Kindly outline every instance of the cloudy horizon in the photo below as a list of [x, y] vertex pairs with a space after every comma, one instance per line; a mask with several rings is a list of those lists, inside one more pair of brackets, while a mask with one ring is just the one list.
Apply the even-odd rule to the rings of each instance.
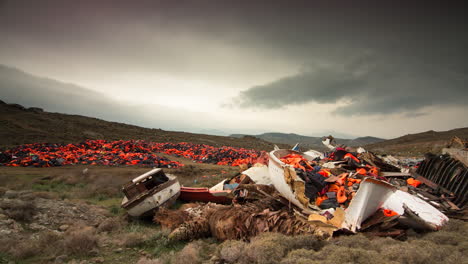
[[[388, 138], [430, 130], [442, 131], [468, 126], [468, 88], [467, 48], [468, 44], [466, 10], [462, 1], [411, 3], [395, 1], [377, 4], [373, 2], [345, 2], [277, 1], [176, 1], [16, 1], [0, 0], [0, 33], [6, 37], [0, 43], [0, 64], [16, 68], [30, 74], [80, 86], [90, 90], [72, 96], [65, 86], [56, 85], [63, 101], [68, 96], [79, 100], [71, 104], [57, 102], [38, 93], [34, 97], [30, 96], [34, 83], [23, 84], [14, 89], [1, 86], [16, 81], [6, 77], [0, 78], [0, 99], [18, 100], [53, 111], [81, 114], [149, 127], [196, 132], [217, 130], [232, 133], [258, 134], [264, 132], [280, 132], [319, 136], [331, 132], [354, 136], [372, 136]], [[78, 102], [88, 102], [85, 107]]]

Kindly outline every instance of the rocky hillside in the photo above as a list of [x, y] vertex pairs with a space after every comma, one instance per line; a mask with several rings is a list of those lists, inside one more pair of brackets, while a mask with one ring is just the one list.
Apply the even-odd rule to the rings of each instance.
[[468, 138], [468, 127], [466, 128], [460, 128], [447, 131], [441, 131], [437, 132], [432, 130], [420, 133], [410, 134], [400, 137], [372, 144], [366, 146], [367, 149], [382, 153], [388, 153], [402, 155], [420, 155], [429, 152], [438, 153], [448, 144], [452, 137], [457, 136], [461, 138]]
[[214, 146], [229, 146], [251, 148], [261, 150], [272, 150], [273, 144], [254, 137], [245, 137], [239, 138], [198, 134], [182, 132], [168, 131], [160, 129], [153, 129], [103, 120], [84, 116], [55, 113], [46, 112], [39, 108], [26, 108], [17, 104], [10, 104], [0, 101], [0, 147], [4, 148], [20, 144], [40, 142], [59, 143], [63, 143], [78, 142], [87, 139], [125, 140], [138, 139], [160, 142], [190, 142], [200, 144], [206, 144]]

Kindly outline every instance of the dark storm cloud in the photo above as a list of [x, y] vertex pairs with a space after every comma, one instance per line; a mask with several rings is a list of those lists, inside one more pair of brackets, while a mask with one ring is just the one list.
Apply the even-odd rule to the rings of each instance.
[[338, 108], [335, 112], [341, 115], [354, 115], [387, 114], [403, 112], [415, 117], [423, 114], [418, 110], [430, 106], [465, 106], [468, 99], [468, 90], [466, 86], [468, 79], [466, 75], [460, 72], [450, 71], [439, 66], [427, 65], [421, 63], [415, 64], [408, 60], [404, 61], [388, 57], [381, 58], [371, 55], [362, 55], [362, 57], [350, 62], [342, 62], [342, 64], [330, 64], [310, 70], [263, 85], [253, 87], [240, 93], [234, 101], [242, 107], [263, 108], [279, 108], [291, 105], [304, 104], [310, 102], [326, 104], [342, 103], [347, 105]]
[[[341, 103], [346, 105], [338, 108], [335, 113], [342, 115], [357, 115], [405, 113], [409, 116], [419, 116], [425, 114], [420, 110], [429, 106], [465, 106], [468, 99], [468, 90], [466, 86], [468, 75], [467, 51], [468, 39], [466, 32], [468, 28], [463, 4], [452, 2], [447, 4], [426, 2], [425, 4], [415, 2], [407, 4], [393, 2], [379, 8], [368, 5], [364, 8], [321, 9], [323, 15], [317, 14], [311, 20], [305, 17], [297, 23], [287, 22], [266, 35], [278, 52], [282, 51], [300, 62], [303, 68], [299, 73], [249, 88], [240, 92], [233, 102], [241, 107], [268, 109], [308, 103]], [[290, 31], [284, 29], [285, 25], [289, 27]]]
[[[41, 57], [47, 65], [48, 55], [65, 54], [69, 61], [55, 63], [78, 68], [77, 73], [91, 67], [98, 76], [102, 69], [114, 74], [129, 72], [170, 73], [179, 78], [216, 79], [237, 83], [241, 91], [234, 101], [240, 106], [267, 109], [311, 102], [348, 104], [335, 111], [342, 115], [405, 112], [413, 116], [424, 114], [421, 109], [427, 106], [463, 105], [467, 100], [465, 85], [468, 73], [467, 56], [468, 41], [466, 9], [462, 1], [378, 1], [278, 1], [40, 1], [4, 0], [0, 6], [0, 32], [3, 37], [0, 43], [0, 56], [25, 59]], [[296, 75], [280, 78], [281, 74], [269, 74], [270, 66], [276, 63], [300, 70]], [[248, 88], [241, 85], [248, 75], [269, 77], [272, 81]]]

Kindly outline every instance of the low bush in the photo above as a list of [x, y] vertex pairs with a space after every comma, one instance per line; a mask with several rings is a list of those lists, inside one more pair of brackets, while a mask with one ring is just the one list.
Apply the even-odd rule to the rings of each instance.
[[67, 235], [64, 240], [64, 249], [66, 253], [74, 255], [82, 255], [82, 256], [90, 254], [93, 250], [97, 249], [98, 243], [98, 237], [93, 231], [89, 230], [84, 230], [81, 232], [73, 232]]

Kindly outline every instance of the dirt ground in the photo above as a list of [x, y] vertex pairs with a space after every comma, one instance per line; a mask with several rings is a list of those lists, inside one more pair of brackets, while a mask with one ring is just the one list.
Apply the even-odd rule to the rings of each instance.
[[[339, 237], [326, 242], [317, 240], [312, 236], [289, 237], [278, 234], [265, 234], [255, 238], [251, 242], [239, 241], [226, 241], [221, 243], [209, 238], [186, 242], [176, 242], [168, 240], [168, 231], [149, 221], [129, 219], [120, 207], [122, 198], [121, 187], [124, 183], [150, 169], [143, 167], [66, 166], [50, 168], [24, 168], [0, 167], [0, 263], [190, 263], [376, 263], [423, 263], [466, 263], [468, 251], [468, 223], [453, 219], [444, 230], [428, 234], [411, 233], [404, 242], [386, 238], [368, 238], [362, 235]], [[186, 166], [176, 169], [165, 169], [166, 173], [177, 175], [181, 183], [186, 186], [211, 186], [223, 179], [236, 175], [240, 170], [234, 167], [195, 163], [187, 159], [170, 157], [171, 159], [183, 162]]]

